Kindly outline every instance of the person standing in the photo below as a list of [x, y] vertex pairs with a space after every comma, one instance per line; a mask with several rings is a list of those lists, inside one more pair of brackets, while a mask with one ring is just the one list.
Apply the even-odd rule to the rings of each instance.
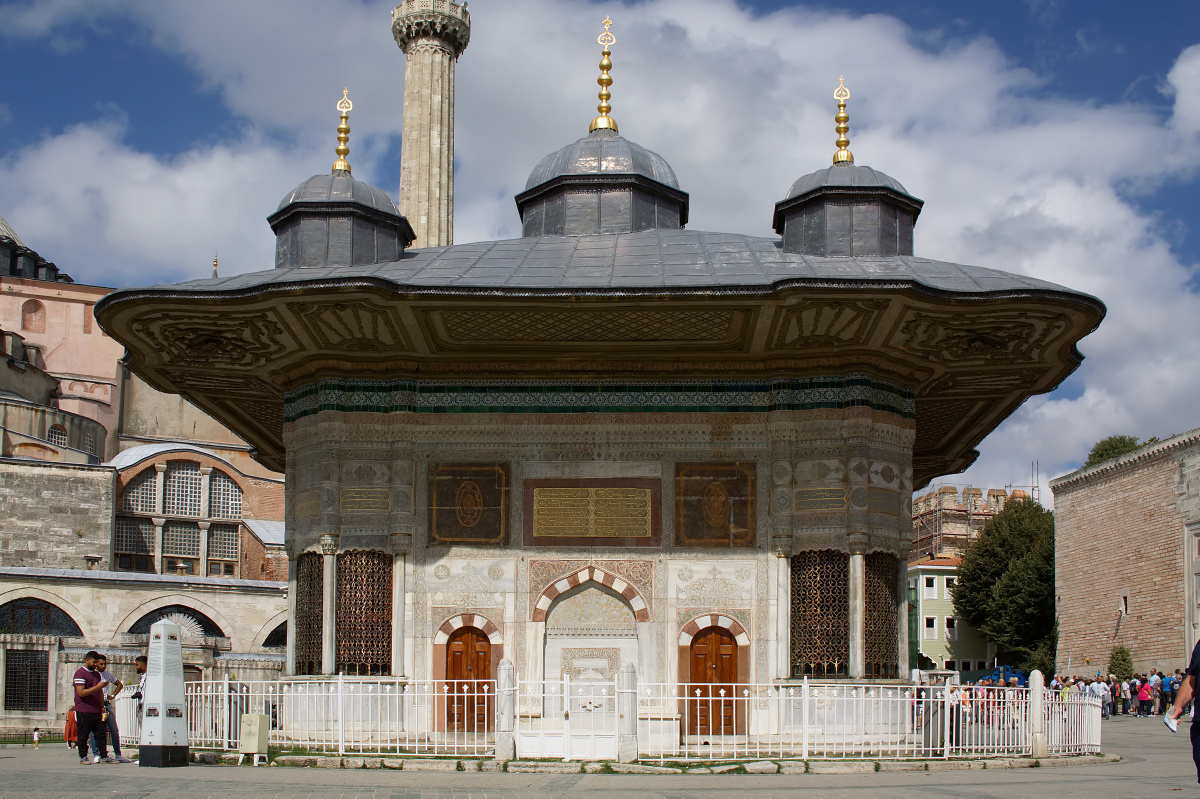
[[36, 727], [33, 730], [33, 742], [35, 750], [39, 748], [40, 728]]
[[[1190, 662], [1178, 691], [1175, 704], [1171, 710], [1164, 718], [1164, 722], [1172, 732], [1176, 732], [1178, 719], [1183, 713], [1184, 706], [1193, 700], [1195, 694], [1197, 682], [1200, 678], [1200, 642], [1197, 642], [1192, 651]], [[1197, 780], [1200, 784], [1200, 724], [1195, 723], [1194, 718], [1189, 731], [1192, 750], [1192, 757], [1197, 770]]]
[[[118, 679], [107, 670], [107, 658], [102, 653], [97, 660], [96, 667], [102, 679], [108, 684], [104, 694], [104, 708], [102, 716], [102, 721], [106, 727], [116, 762], [121, 763], [133, 762], [122, 755], [120, 745], [120, 735], [112, 701], [124, 686], [123, 682]], [[94, 737], [89, 742], [93, 758], [98, 758], [97, 745]]]
[[1121, 693], [1122, 715], [1128, 716], [1131, 696], [1131, 689], [1130, 680], [1127, 678], [1121, 681]]
[[88, 651], [84, 658], [84, 665], [77, 670], [73, 677], [77, 731], [77, 747], [82, 765], [90, 765], [91, 761], [88, 756], [88, 740], [94, 731], [96, 735], [99, 753], [104, 763], [116, 763], [115, 759], [108, 756], [106, 728], [102, 721], [102, 715], [104, 708], [104, 691], [107, 685], [95, 668], [100, 657], [98, 652]]
[[1139, 687], [1137, 696], [1139, 703], [1138, 717], [1143, 716], [1149, 717], [1151, 714], [1151, 702], [1152, 690], [1151, 683], [1147, 680], [1143, 680]]
[[148, 661], [147, 656], [140, 655], [135, 658], [135, 669], [140, 678], [138, 685], [133, 697], [137, 702], [137, 714], [139, 721], [142, 717], [144, 704], [144, 693], [146, 684]]

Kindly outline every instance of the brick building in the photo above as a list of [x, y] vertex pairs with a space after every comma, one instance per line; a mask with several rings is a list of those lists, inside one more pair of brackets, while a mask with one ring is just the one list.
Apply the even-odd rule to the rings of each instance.
[[1058, 669], [1078, 673], [1106, 664], [1113, 645], [1129, 647], [1136, 671], [1182, 668], [1197, 639], [1200, 589], [1200, 427], [1120, 457], [1060, 477], [1049, 483], [1055, 497], [1056, 537], [1056, 603], [1059, 620]]

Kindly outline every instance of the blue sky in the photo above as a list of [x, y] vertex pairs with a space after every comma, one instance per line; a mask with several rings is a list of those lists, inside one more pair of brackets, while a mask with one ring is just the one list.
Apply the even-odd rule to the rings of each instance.
[[[832, 90], [843, 73], [851, 92], [851, 146], [861, 163], [885, 170], [927, 202], [917, 229], [917, 254], [1033, 275], [1097, 295], [1109, 304], [1109, 319], [1081, 345], [1087, 362], [1058, 392], [1029, 402], [983, 445], [980, 464], [954, 480], [989, 487], [1027, 480], [1029, 462], [1040, 459], [1044, 474], [1062, 473], [1081, 461], [1093, 441], [1111, 433], [1164, 436], [1199, 426], [1200, 358], [1191, 351], [1200, 333], [1197, 264], [1200, 260], [1200, 5], [1192, 0], [1143, 4], [1071, 0], [790, 2], [786, 0], [655, 0], [597, 3], [586, 0], [474, 0], [472, 41], [458, 66], [456, 238], [459, 242], [520, 235], [512, 198], [539, 157], [585, 133], [595, 105], [596, 35], [605, 13], [614, 18], [614, 112], [624, 135], [665, 155], [692, 196], [692, 228], [770, 235], [771, 207], [796, 177], [826, 165], [834, 147]], [[268, 269], [274, 242], [264, 219], [293, 185], [332, 164], [339, 89], [351, 87], [351, 159], [357, 176], [396, 194], [404, 59], [389, 35], [389, 3], [372, 0], [207, 0], [202, 5], [138, 0], [0, 0], [0, 32], [8, 78], [0, 91], [0, 213], [30, 245], [80, 281], [113, 286], [161, 283], [204, 276], [217, 249], [225, 273]]]

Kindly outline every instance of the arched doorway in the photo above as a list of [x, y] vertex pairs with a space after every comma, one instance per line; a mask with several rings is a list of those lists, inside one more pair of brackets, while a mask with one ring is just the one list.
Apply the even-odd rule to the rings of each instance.
[[736, 734], [743, 725], [738, 722], [744, 715], [744, 708], [735, 700], [738, 677], [738, 645], [732, 632], [722, 627], [713, 626], [701, 630], [694, 636], [690, 648], [690, 683], [687, 689], [688, 731], [689, 735], [717, 735]]
[[459, 732], [486, 732], [492, 729], [494, 685], [491, 673], [491, 643], [488, 636], [481, 630], [472, 626], [464, 626], [451, 633], [446, 643], [446, 685], [447, 691], [446, 718], [447, 730]]

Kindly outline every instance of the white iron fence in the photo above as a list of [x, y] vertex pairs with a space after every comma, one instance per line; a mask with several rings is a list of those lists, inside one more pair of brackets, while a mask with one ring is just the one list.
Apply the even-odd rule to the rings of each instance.
[[495, 680], [406, 680], [386, 677], [366, 678], [340, 677], [323, 680], [238, 681], [230, 680], [186, 683], [185, 700], [191, 746], [236, 750], [239, 741], [240, 721], [242, 714], [262, 714], [269, 718], [271, 747], [335, 754], [401, 754], [477, 756], [492, 755], [495, 745]]
[[[1042, 733], [1048, 754], [1088, 754], [1100, 752], [1100, 700], [1085, 693], [1042, 690], [1042, 719], [1030, 715], [1036, 699], [1029, 688], [958, 689], [953, 686], [860, 685], [827, 683], [745, 684], [638, 683], [630, 665], [617, 680], [520, 680], [508, 665], [501, 668], [501, 681], [412, 680], [386, 677], [343, 677], [246, 682], [231, 680], [186, 683], [185, 691], [190, 743], [194, 747], [232, 750], [238, 748], [241, 715], [253, 713], [269, 717], [271, 749], [358, 755], [415, 754], [425, 756], [560, 758], [567, 760], [613, 760], [698, 761], [775, 758], [818, 759], [942, 759], [1033, 755]], [[124, 688], [115, 705], [123, 745], [138, 743], [138, 710], [132, 687]]]
[[638, 687], [638, 742], [643, 757], [660, 760], [710, 760], [754, 758], [879, 759], [948, 758], [1028, 754], [1031, 750], [1028, 689], [1002, 689], [966, 695], [943, 687], [929, 688], [808, 683], [797, 685], [745, 684], [730, 685], [641, 683]]

